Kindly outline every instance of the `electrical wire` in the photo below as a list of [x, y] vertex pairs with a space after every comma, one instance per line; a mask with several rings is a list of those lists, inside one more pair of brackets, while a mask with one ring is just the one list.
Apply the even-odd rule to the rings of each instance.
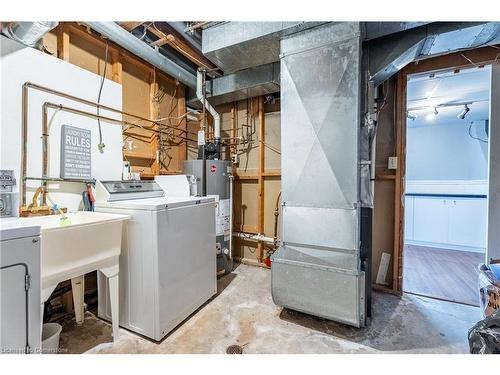
[[471, 131], [472, 125], [475, 123], [471, 121], [468, 128], [468, 135], [473, 139], [478, 140], [484, 143], [488, 143], [488, 140], [485, 140], [479, 137], [476, 137], [472, 135]]
[[143, 27], [144, 31], [141, 37], [139, 37], [139, 40], [143, 40], [145, 38], [149, 27], [151, 26], [152, 22], [151, 23], [147, 24], [149, 25], [143, 24]]
[[[97, 115], [99, 116], [100, 114], [100, 103], [103, 87], [106, 74], [107, 67], [108, 55], [109, 44], [106, 42], [105, 56], [104, 63], [104, 68], [103, 73], [101, 77], [100, 86], [98, 95], [97, 106]], [[98, 147], [100, 152], [103, 153], [104, 151], [105, 144], [103, 142], [102, 130], [101, 125], [100, 119], [98, 118], [97, 120], [98, 124], [99, 136], [99, 142]]]
[[[459, 54], [472, 65], [479, 68], [485, 64], [497, 63], [495, 62], [497, 62], [499, 57], [500, 57], [500, 53], [498, 53], [495, 57], [493, 61], [489, 61], [478, 62], [474, 62], [469, 58], [462, 53]], [[500, 47], [495, 46], [491, 45], [492, 46], [487, 46], [498, 50], [500, 49]]]

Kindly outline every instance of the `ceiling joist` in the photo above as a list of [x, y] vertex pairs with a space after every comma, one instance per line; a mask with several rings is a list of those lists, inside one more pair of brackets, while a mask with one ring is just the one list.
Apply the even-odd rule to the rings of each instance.
[[130, 22], [121, 22], [119, 23], [121, 27], [130, 32], [131, 31], [143, 24], [143, 22], [141, 21], [132, 21]]
[[144, 24], [147, 30], [159, 38], [155, 42], [151, 43], [151, 46], [156, 47], [160, 47], [167, 44], [199, 67], [211, 70], [217, 68], [212, 62], [196, 50], [176, 31], [167, 24], [163, 22], [119, 22], [119, 25], [129, 32], [139, 26]]

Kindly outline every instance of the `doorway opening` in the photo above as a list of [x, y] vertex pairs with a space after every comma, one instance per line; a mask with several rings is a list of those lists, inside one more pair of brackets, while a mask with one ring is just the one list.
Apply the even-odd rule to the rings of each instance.
[[406, 85], [406, 146], [404, 191], [403, 288], [404, 292], [475, 306], [479, 304], [477, 288], [478, 265], [484, 262], [487, 241], [488, 149], [491, 66], [483, 66], [408, 75]]

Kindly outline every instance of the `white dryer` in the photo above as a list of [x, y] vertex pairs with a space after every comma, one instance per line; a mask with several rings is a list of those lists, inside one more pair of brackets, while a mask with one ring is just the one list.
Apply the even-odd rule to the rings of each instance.
[[[214, 204], [214, 197], [173, 197], [163, 196], [163, 190], [153, 181], [103, 181], [97, 183], [95, 210], [101, 212], [126, 214], [132, 216], [125, 228], [120, 259], [120, 326], [158, 341], [195, 311], [217, 292]], [[110, 320], [110, 304], [104, 277], [99, 277], [98, 291], [99, 295], [98, 315], [102, 318]]]

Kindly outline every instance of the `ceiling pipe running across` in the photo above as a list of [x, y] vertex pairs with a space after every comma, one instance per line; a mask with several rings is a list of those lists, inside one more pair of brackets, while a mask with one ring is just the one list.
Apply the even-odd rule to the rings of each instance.
[[186, 31], [188, 25], [184, 22], [167, 22], [168, 25], [177, 32], [196, 50], [201, 54], [202, 52], [202, 47], [201, 40], [196, 37], [197, 36]]
[[156, 67], [191, 88], [196, 88], [196, 76], [173, 62], [145, 43], [124, 29], [114, 22], [86, 22], [87, 25], [105, 37]]

